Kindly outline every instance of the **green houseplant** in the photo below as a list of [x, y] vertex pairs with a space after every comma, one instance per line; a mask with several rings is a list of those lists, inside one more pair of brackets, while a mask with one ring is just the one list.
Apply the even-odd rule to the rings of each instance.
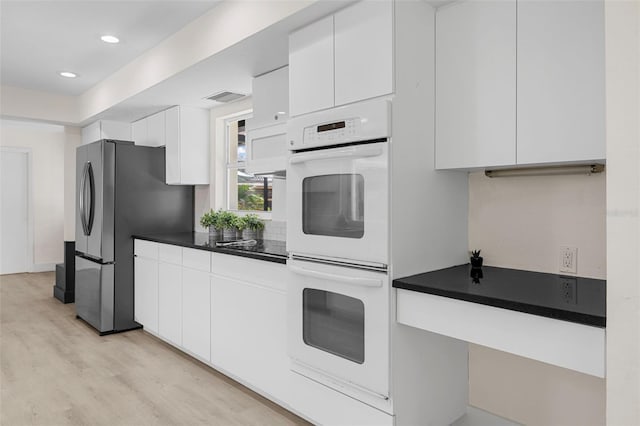
[[235, 213], [228, 211], [221, 211], [219, 216], [219, 220], [218, 222], [219, 226], [222, 230], [224, 240], [235, 240], [237, 236], [238, 224], [239, 217]]
[[482, 267], [483, 262], [483, 258], [484, 257], [480, 256], [481, 250], [472, 250], [471, 253], [470, 262], [472, 266], [472, 268], [478, 268]]
[[220, 225], [220, 216], [222, 212], [220, 210], [216, 211], [212, 209], [209, 211], [204, 213], [200, 219], [200, 224], [204, 227], [209, 229], [209, 236], [214, 238], [218, 238], [222, 228]]
[[243, 235], [243, 239], [262, 239], [262, 232], [265, 226], [263, 222], [257, 214], [249, 213], [240, 219], [242, 223]]

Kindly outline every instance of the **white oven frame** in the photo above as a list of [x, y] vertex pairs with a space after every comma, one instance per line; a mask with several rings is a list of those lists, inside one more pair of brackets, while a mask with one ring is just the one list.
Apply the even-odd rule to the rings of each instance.
[[[390, 312], [389, 277], [386, 273], [313, 262], [289, 259], [287, 264], [289, 272], [287, 298], [288, 332], [288, 352], [292, 362], [292, 370], [300, 374], [369, 403], [384, 406], [388, 403], [390, 391]], [[303, 291], [307, 288], [329, 291], [358, 299], [363, 302], [365, 310], [365, 355], [364, 362], [360, 364], [306, 344], [303, 338]]]
[[[290, 158], [287, 173], [287, 196], [288, 210], [287, 225], [288, 251], [302, 256], [340, 261], [349, 264], [362, 264], [383, 270], [388, 266], [389, 190], [389, 142], [373, 143], [335, 148], [292, 154]], [[305, 234], [303, 230], [303, 197], [302, 186], [305, 178], [334, 174], [360, 174], [364, 178], [364, 234], [362, 238], [352, 238]]]

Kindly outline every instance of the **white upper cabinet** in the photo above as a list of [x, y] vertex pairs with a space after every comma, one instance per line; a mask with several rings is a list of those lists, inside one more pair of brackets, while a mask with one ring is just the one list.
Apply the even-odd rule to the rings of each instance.
[[99, 120], [83, 128], [82, 129], [82, 143], [85, 144], [91, 143], [102, 139], [106, 139], [130, 141], [132, 138], [132, 132], [130, 123], [119, 122], [106, 120]]
[[393, 2], [376, 0], [374, 1], [362, 1], [335, 14], [334, 19], [335, 54], [335, 105], [341, 105], [386, 94], [393, 93]]
[[604, 6], [603, 1], [551, 1], [527, 0], [518, 2], [518, 49], [517, 164], [598, 160], [605, 159], [605, 85]]
[[166, 184], [180, 184], [197, 185], [209, 183], [209, 111], [204, 109], [182, 106], [176, 106], [166, 110], [165, 118], [166, 152]]
[[516, 0], [492, 2], [480, 1], [459, 2], [438, 10], [436, 19], [436, 168], [468, 168], [515, 164], [516, 158]]
[[386, 94], [393, 93], [393, 2], [389, 0], [364, 0], [345, 9], [290, 34], [289, 43], [289, 83], [290, 115], [295, 116]]
[[147, 127], [147, 119], [142, 119], [131, 123], [132, 139], [136, 145], [145, 145], [147, 140], [147, 136], [148, 132]]
[[288, 85], [289, 77], [288, 65], [254, 78], [252, 84], [253, 115], [252, 118], [246, 120], [246, 126], [248, 130], [282, 123], [286, 121], [288, 117], [289, 105], [289, 89]]
[[334, 51], [333, 28], [333, 16], [329, 16], [289, 35], [289, 99], [290, 115], [294, 116], [334, 106]]
[[165, 112], [163, 111], [147, 118], [147, 139], [145, 145], [152, 146], [166, 146], [165, 129]]
[[288, 85], [289, 77], [288, 66], [286, 66], [254, 78], [252, 94], [253, 100], [253, 117], [246, 120], [246, 139], [247, 153], [245, 170], [249, 173], [273, 173], [284, 170], [286, 166], [286, 157], [288, 153], [286, 142], [286, 124], [289, 108], [289, 89]]
[[132, 133], [134, 142], [136, 145], [157, 147], [166, 145], [165, 130], [165, 111], [160, 112], [152, 115], [132, 123]]
[[599, 161], [605, 159], [604, 16], [602, 0], [573, 1], [524, 0], [486, 1], [471, 0], [440, 7], [436, 14], [436, 168], [468, 168], [536, 164]]

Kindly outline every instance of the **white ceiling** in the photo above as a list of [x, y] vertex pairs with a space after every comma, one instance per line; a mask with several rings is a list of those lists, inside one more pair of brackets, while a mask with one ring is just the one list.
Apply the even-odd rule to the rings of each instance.
[[[69, 95], [79, 95], [212, 8], [217, 4], [218, 0], [131, 0], [127, 1], [81, 0], [68, 1], [58, 0], [0, 0], [0, 84]], [[122, 41], [118, 44], [112, 45], [100, 41], [100, 36], [106, 34], [116, 35]], [[79, 78], [69, 79], [59, 76], [59, 71], [71, 71], [78, 74]]]
[[[126, 1], [80, 0], [0, 0], [0, 84], [75, 96], [81, 94], [216, 5], [219, 0], [130, 0]], [[224, 90], [250, 95], [252, 77], [286, 65], [288, 61], [288, 35], [291, 31], [344, 7], [355, 0], [315, 1], [309, 6], [272, 26], [201, 62], [79, 124], [86, 125], [97, 119], [107, 119], [131, 122], [177, 104], [211, 108], [221, 104], [203, 98]], [[120, 37], [121, 43], [110, 46], [99, 39], [106, 32]], [[64, 70], [73, 71], [80, 75], [75, 79], [62, 78], [57, 73]]]

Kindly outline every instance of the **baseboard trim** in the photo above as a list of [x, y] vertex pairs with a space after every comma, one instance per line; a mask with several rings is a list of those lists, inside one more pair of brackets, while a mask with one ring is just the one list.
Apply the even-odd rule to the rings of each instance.
[[55, 271], [55, 267], [56, 263], [41, 263], [37, 264], [33, 264], [33, 266], [30, 272], [34, 273], [45, 272], [50, 272]]

